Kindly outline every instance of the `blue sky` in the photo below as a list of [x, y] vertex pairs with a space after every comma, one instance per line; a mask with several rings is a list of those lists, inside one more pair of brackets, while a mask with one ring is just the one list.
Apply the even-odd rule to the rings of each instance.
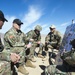
[[4, 12], [5, 16], [8, 20], [7, 24], [6, 21], [3, 27], [1, 31], [0, 29], [0, 32], [4, 33], [10, 29], [12, 27], [12, 23], [13, 19], [17, 18], [21, 19], [24, 24], [22, 25], [21, 30], [25, 33], [29, 31], [30, 30], [34, 29], [34, 28], [37, 24], [41, 25], [43, 29], [42, 29], [41, 33], [43, 34], [47, 34], [49, 32], [49, 28], [51, 24], [57, 25], [56, 26], [57, 30], [58, 30], [62, 33], [64, 34], [66, 27], [67, 26], [71, 24], [73, 22], [70, 20], [75, 19], [75, 0], [0, 0], [0, 10], [2, 10]]

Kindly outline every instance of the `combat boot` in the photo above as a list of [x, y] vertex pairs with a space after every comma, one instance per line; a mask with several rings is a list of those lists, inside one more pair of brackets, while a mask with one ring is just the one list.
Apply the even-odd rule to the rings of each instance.
[[46, 61], [47, 58], [45, 57], [46, 58], [42, 58], [42, 61]]
[[36, 61], [33, 56], [30, 60], [33, 62], [37, 62]]
[[44, 58], [44, 56], [40, 54], [38, 54], [39, 59], [40, 58]]
[[49, 59], [49, 57], [47, 56], [43, 58], [42, 57], [42, 61], [45, 61]]
[[27, 67], [36, 68], [36, 66], [32, 64], [30, 60], [27, 60], [25, 64], [26, 66]]
[[55, 59], [51, 58], [52, 65], [53, 64], [55, 64]]
[[28, 75], [29, 73], [25, 68], [24, 66], [19, 66], [18, 71], [25, 75]]

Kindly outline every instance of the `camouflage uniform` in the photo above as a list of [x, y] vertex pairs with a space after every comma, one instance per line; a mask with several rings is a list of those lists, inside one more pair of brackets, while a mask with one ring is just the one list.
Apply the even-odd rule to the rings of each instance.
[[[59, 55], [60, 59], [56, 59], [57, 63], [58, 62], [56, 65], [52, 65], [48, 66], [45, 70], [46, 75], [48, 74], [53, 75], [75, 75], [75, 24], [73, 24], [67, 27], [63, 38], [62, 43], [60, 47], [60, 54], [59, 52], [60, 57]], [[62, 60], [62, 64], [59, 64], [60, 61], [61, 63], [60, 58]]]
[[[41, 26], [37, 25], [35, 28], [35, 30], [32, 30], [27, 33], [27, 38], [30, 39], [28, 40], [33, 39], [33, 42], [31, 42], [32, 46], [30, 50], [30, 56], [29, 57], [30, 59], [34, 57], [34, 55], [36, 47], [39, 47], [39, 51], [38, 54], [42, 54], [43, 46], [43, 44], [42, 43], [38, 44], [36, 43], [39, 41], [41, 41], [41, 36], [40, 31], [42, 30]], [[36, 34], [35, 32], [36, 28], [39, 32], [39, 34]]]
[[5, 33], [4, 38], [5, 47], [8, 51], [10, 48], [11, 52], [14, 52], [18, 54], [22, 51], [24, 51], [25, 54], [25, 48], [26, 38], [25, 34], [21, 31], [19, 30], [18, 32], [12, 27], [9, 31]]
[[55, 31], [54, 33], [50, 32], [48, 34], [45, 39], [45, 41], [46, 41], [51, 44], [44, 45], [47, 47], [45, 47], [46, 49], [45, 50], [47, 51], [49, 47], [55, 49], [57, 49], [60, 45], [62, 41], [62, 39], [61, 35], [59, 31]]
[[10, 66], [11, 61], [10, 56], [10, 52], [5, 50], [2, 42], [1, 37], [0, 38], [0, 75], [11, 75], [12, 74], [11, 71], [11, 64]]
[[10, 52], [5, 50], [4, 49], [1, 53], [0, 51], [0, 75], [12, 75], [11, 68], [11, 64], [10, 66], [11, 61], [10, 56]]
[[[10, 57], [10, 52], [9, 51], [5, 51], [4, 48], [3, 43], [2, 45], [1, 37], [0, 38], [0, 75], [13, 75], [11, 73], [10, 60], [11, 62]], [[4, 16], [3, 12], [0, 10], [0, 30], [2, 28], [3, 24], [1, 23], [5, 23], [3, 22], [7, 21]], [[0, 35], [1, 36], [1, 33]], [[1, 52], [2, 51], [4, 52]]]
[[19, 67], [20, 66], [25, 64], [25, 48], [26, 38], [25, 34], [20, 30], [18, 31], [17, 32], [13, 26], [10, 30], [5, 33], [4, 38], [5, 47], [7, 51], [11, 50], [9, 51], [20, 55]]
[[52, 49], [51, 50], [51, 52], [50, 56], [52, 64], [54, 64], [54, 61], [56, 60], [54, 60], [57, 54], [58, 54], [58, 50], [62, 40], [61, 33], [60, 32], [55, 30], [54, 32], [49, 32], [45, 39], [45, 42], [48, 42], [44, 44], [46, 45], [45, 46], [46, 56], [48, 52], [48, 48]]

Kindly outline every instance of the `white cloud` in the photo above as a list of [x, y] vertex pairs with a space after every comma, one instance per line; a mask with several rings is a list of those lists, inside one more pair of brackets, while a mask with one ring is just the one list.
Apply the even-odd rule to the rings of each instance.
[[14, 16], [6, 16], [6, 17], [8, 21], [9, 22], [5, 22], [1, 30], [0, 31], [0, 32], [4, 33], [8, 31], [12, 26], [12, 23], [13, 19], [17, 18]]
[[42, 15], [42, 11], [41, 13], [40, 9], [36, 8], [32, 6], [30, 6], [29, 9], [28, 13], [24, 15], [23, 19], [24, 25], [23, 24], [22, 29], [24, 32], [26, 28], [31, 27], [33, 27], [31, 25], [37, 21], [39, 20]]
[[[25, 13], [22, 18], [21, 20], [24, 24], [24, 26], [23, 24], [21, 28], [22, 30], [22, 31], [26, 33], [27, 32], [30, 30], [31, 30], [31, 28], [35, 27], [35, 25], [42, 15], [42, 11], [41, 13], [40, 9], [38, 9], [38, 8], [34, 6], [30, 6], [28, 12], [29, 13]], [[1, 31], [0, 29], [0, 32], [4, 33], [9, 30], [12, 26], [12, 21], [16, 18], [18, 17], [14, 16], [6, 16], [6, 17], [8, 20], [8, 22], [5, 22], [3, 27]], [[33, 25], [33, 26], [32, 27], [32, 25]]]
[[63, 26], [69, 25], [70, 22], [67, 22], [62, 24], [60, 25]]
[[51, 13], [51, 17], [61, 6], [59, 5], [54, 8], [53, 9]]
[[41, 33], [44, 34], [48, 34], [49, 32], [49, 25], [48, 24], [44, 24], [43, 26], [42, 24], [42, 29]]

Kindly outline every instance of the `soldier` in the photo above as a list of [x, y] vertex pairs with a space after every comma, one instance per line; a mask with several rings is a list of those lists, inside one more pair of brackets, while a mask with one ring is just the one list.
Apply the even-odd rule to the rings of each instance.
[[[50, 32], [48, 34], [45, 39], [45, 46], [46, 56], [48, 52], [48, 48], [52, 49], [53, 53], [52, 51], [53, 54], [55, 49], [58, 50], [62, 40], [62, 37], [60, 32], [56, 30], [56, 29], [55, 25], [52, 25], [48, 28], [50, 28]], [[52, 53], [51, 56], [52, 58]], [[56, 55], [56, 54], [55, 53], [55, 55]], [[43, 58], [43, 60], [44, 60], [44, 59]], [[53, 63], [54, 63], [54, 62], [53, 61]]]
[[25, 62], [25, 54], [26, 46], [28, 48], [31, 46], [27, 45], [26, 44], [26, 36], [20, 29], [22, 24], [23, 24], [20, 19], [14, 19], [13, 22], [13, 27], [5, 33], [4, 38], [5, 47], [7, 51], [10, 50], [10, 51], [19, 55], [20, 55], [20, 59], [21, 58], [19, 62], [16, 64], [20, 65], [18, 67], [18, 71], [25, 75], [28, 75], [29, 73], [25, 68], [24, 66]]
[[67, 27], [62, 41], [60, 48], [60, 53], [59, 51], [60, 56], [59, 56], [62, 60], [62, 64], [59, 64], [60, 61], [61, 63], [60, 59], [56, 60], [58, 59], [55, 60], [59, 63], [57, 65], [55, 64], [56, 65], [51, 65], [46, 68], [45, 71], [46, 75], [50, 74], [51, 75], [75, 75], [75, 24], [71, 24], [71, 25]]
[[[3, 52], [0, 52], [0, 75], [12, 75], [11, 71], [10, 62], [11, 60], [13, 63], [17, 63], [20, 58], [19, 55], [15, 54], [17, 53], [12, 53], [8, 51], [6, 51], [2, 45], [2, 42], [0, 37], [0, 50]], [[2, 27], [5, 21], [8, 22], [8, 21], [4, 16], [3, 12], [0, 10], [0, 29], [2, 29]]]
[[34, 59], [34, 55], [36, 47], [39, 47], [38, 57], [44, 58], [43, 57], [45, 56], [42, 56], [43, 44], [41, 42], [41, 36], [40, 32], [42, 29], [43, 28], [39, 25], [37, 25], [34, 30], [29, 31], [27, 34], [27, 38], [29, 39], [30, 43], [31, 45], [32, 43], [32, 48], [30, 50], [29, 59], [34, 62], [37, 60]]

